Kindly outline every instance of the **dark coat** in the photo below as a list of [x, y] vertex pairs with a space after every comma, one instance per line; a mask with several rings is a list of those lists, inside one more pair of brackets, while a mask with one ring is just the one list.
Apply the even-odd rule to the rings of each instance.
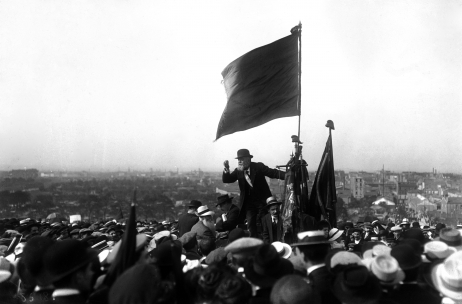
[[263, 240], [266, 243], [270, 243], [270, 244], [277, 241], [282, 241], [283, 229], [283, 224], [280, 215], [278, 215], [277, 222], [277, 235], [273, 235], [272, 223], [272, 219], [271, 214], [266, 214], [262, 219], [262, 226], [263, 230], [262, 234]]
[[[250, 179], [252, 183], [253, 187], [253, 192], [257, 197], [257, 201], [260, 205], [264, 205], [267, 198], [271, 196], [271, 192], [267, 183], [265, 177], [284, 180], [285, 176], [285, 172], [276, 169], [272, 169], [268, 167], [262, 163], [257, 163], [251, 162], [250, 167]], [[245, 203], [245, 193], [250, 189], [250, 185], [248, 184], [244, 175], [244, 171], [240, 171], [236, 169], [232, 172], [223, 172], [222, 179], [223, 183], [233, 183], [237, 181], [239, 185], [240, 191], [240, 198], [238, 206], [241, 211]]]
[[219, 221], [216, 224], [216, 231], [221, 232], [230, 231], [237, 227], [239, 216], [239, 209], [236, 205], [232, 204], [230, 210], [226, 213], [227, 219], [228, 220], [224, 222], [220, 217]]
[[178, 221], [179, 236], [181, 237], [184, 234], [190, 231], [191, 231], [191, 229], [199, 220], [198, 216], [194, 214], [186, 213], [181, 216]]
[[387, 298], [397, 303], [416, 303], [437, 304], [441, 303], [442, 299], [437, 293], [431, 291], [431, 288], [428, 288], [428, 286], [421, 286], [417, 284], [401, 284], [399, 288], [391, 293]]
[[87, 301], [88, 300], [81, 295], [73, 295], [69, 296], [55, 297], [54, 303], [59, 304], [85, 304]]
[[377, 237], [377, 234], [374, 232], [372, 231], [368, 233], [366, 237], [366, 233], [363, 234], [363, 237], [364, 241], [369, 242], [367, 241], [371, 241], [371, 237]]

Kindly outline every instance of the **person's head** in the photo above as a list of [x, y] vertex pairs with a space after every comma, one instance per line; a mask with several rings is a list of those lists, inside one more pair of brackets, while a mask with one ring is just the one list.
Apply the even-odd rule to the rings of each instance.
[[366, 233], [370, 233], [372, 231], [372, 227], [370, 225], [366, 225], [364, 226], [364, 230]]
[[402, 231], [402, 227], [396, 226], [394, 227], [392, 227], [391, 230], [393, 234], [395, 239], [398, 239], [401, 235]]
[[86, 244], [77, 240], [70, 239], [57, 242], [50, 246], [44, 255], [44, 266], [49, 275], [48, 282], [53, 284], [56, 288], [71, 288], [79, 290], [83, 294], [88, 294], [92, 291], [95, 271], [94, 263], [99, 263], [97, 254], [94, 250], [87, 248]]
[[237, 156], [236, 158], [238, 162], [238, 166], [237, 169], [241, 171], [247, 170], [250, 167], [251, 159], [254, 156], [250, 155], [250, 154], [249, 150], [245, 149], [241, 149], [237, 151]]
[[230, 209], [232, 205], [232, 201], [233, 197], [231, 197], [227, 194], [218, 196], [216, 206], [217, 210], [219, 210], [223, 212], [228, 212]]
[[215, 265], [211, 265], [205, 269], [201, 274], [197, 283], [197, 291], [198, 297], [200, 301], [204, 302], [212, 300], [216, 291], [225, 275], [234, 275], [234, 274], [231, 268], [224, 266], [226, 267]]
[[39, 226], [37, 225], [33, 226], [30, 228], [30, 233], [33, 234], [38, 234], [39, 232]]
[[196, 200], [192, 200], [188, 206], [188, 213], [195, 213], [200, 206], [202, 206], [202, 203], [200, 201]]
[[323, 232], [319, 231], [306, 231], [306, 232], [297, 233], [298, 243], [291, 245], [296, 247], [294, 253], [297, 258], [303, 265], [307, 267], [323, 263], [330, 249], [330, 243], [325, 237]]
[[361, 231], [358, 229], [354, 229], [352, 233], [353, 239], [357, 241], [359, 241], [361, 238]]
[[315, 289], [298, 275], [287, 275], [278, 280], [273, 287], [271, 292], [270, 299], [272, 304], [297, 304], [308, 303], [317, 304], [321, 303], [319, 294]]
[[319, 230], [323, 231], [326, 238], [330, 237], [329, 236], [329, 232], [331, 228], [331, 227], [328, 221], [324, 220], [320, 220], [322, 221], [319, 221], [317, 227], [318, 225], [318, 230]]
[[273, 205], [269, 207], [269, 213], [272, 215], [270, 216], [277, 217], [279, 214], [279, 205]]
[[252, 290], [251, 286], [243, 277], [235, 275], [226, 274], [221, 281], [215, 292], [214, 300], [220, 303], [227, 304], [239, 304], [248, 302], [252, 295]]

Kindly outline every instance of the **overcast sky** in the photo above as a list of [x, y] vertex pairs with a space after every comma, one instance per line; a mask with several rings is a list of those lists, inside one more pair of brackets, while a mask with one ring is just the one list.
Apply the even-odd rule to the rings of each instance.
[[24, 168], [67, 170], [167, 169], [185, 171], [196, 168], [219, 171], [225, 158], [235, 167], [236, 150], [247, 147], [257, 160], [271, 167], [286, 163], [292, 150], [291, 135], [297, 134], [298, 117], [278, 119], [253, 129], [226, 136], [214, 142], [218, 123], [227, 101], [221, 74], [226, 65], [246, 52], [288, 35], [292, 27], [302, 21], [302, 105], [301, 138], [310, 170], [316, 170], [328, 135], [325, 124], [328, 119], [334, 120], [333, 140], [335, 169], [349, 170], [379, 170], [384, 163], [386, 169], [397, 171], [419, 171], [462, 172], [462, 2], [434, 0], [364, 1], [353, 0], [331, 1], [103, 1], [26, 1], [0, 1], [0, 170]]

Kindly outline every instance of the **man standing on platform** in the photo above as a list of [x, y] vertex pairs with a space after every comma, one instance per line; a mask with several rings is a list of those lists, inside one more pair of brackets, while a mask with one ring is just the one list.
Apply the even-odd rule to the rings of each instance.
[[238, 181], [240, 192], [240, 199], [238, 207], [240, 208], [239, 221], [241, 223], [246, 219], [249, 232], [251, 237], [258, 237], [257, 225], [261, 227], [261, 217], [266, 213], [265, 206], [266, 199], [271, 196], [271, 192], [267, 183], [265, 177], [276, 179], [284, 180], [285, 176], [285, 172], [270, 168], [262, 163], [255, 163], [250, 161], [253, 157], [247, 149], [241, 149], [237, 151], [238, 166], [232, 173], [229, 169], [229, 163], [226, 159], [224, 163], [224, 170], [222, 180], [225, 183], [233, 183]]

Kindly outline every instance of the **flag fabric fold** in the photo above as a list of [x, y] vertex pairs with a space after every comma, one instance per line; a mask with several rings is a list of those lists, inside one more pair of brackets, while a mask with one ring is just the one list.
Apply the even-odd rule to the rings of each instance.
[[307, 213], [312, 216], [317, 220], [325, 219], [329, 222], [332, 228], [337, 226], [336, 209], [336, 205], [337, 199], [336, 195], [334, 165], [333, 158], [332, 139], [331, 134], [329, 134], [325, 149], [317, 172], [311, 192]]
[[295, 31], [293, 34], [251, 51], [231, 62], [222, 72], [223, 80], [228, 100], [217, 129], [216, 140], [223, 136], [255, 127], [278, 118], [301, 115], [298, 105], [298, 70], [298, 35]]

